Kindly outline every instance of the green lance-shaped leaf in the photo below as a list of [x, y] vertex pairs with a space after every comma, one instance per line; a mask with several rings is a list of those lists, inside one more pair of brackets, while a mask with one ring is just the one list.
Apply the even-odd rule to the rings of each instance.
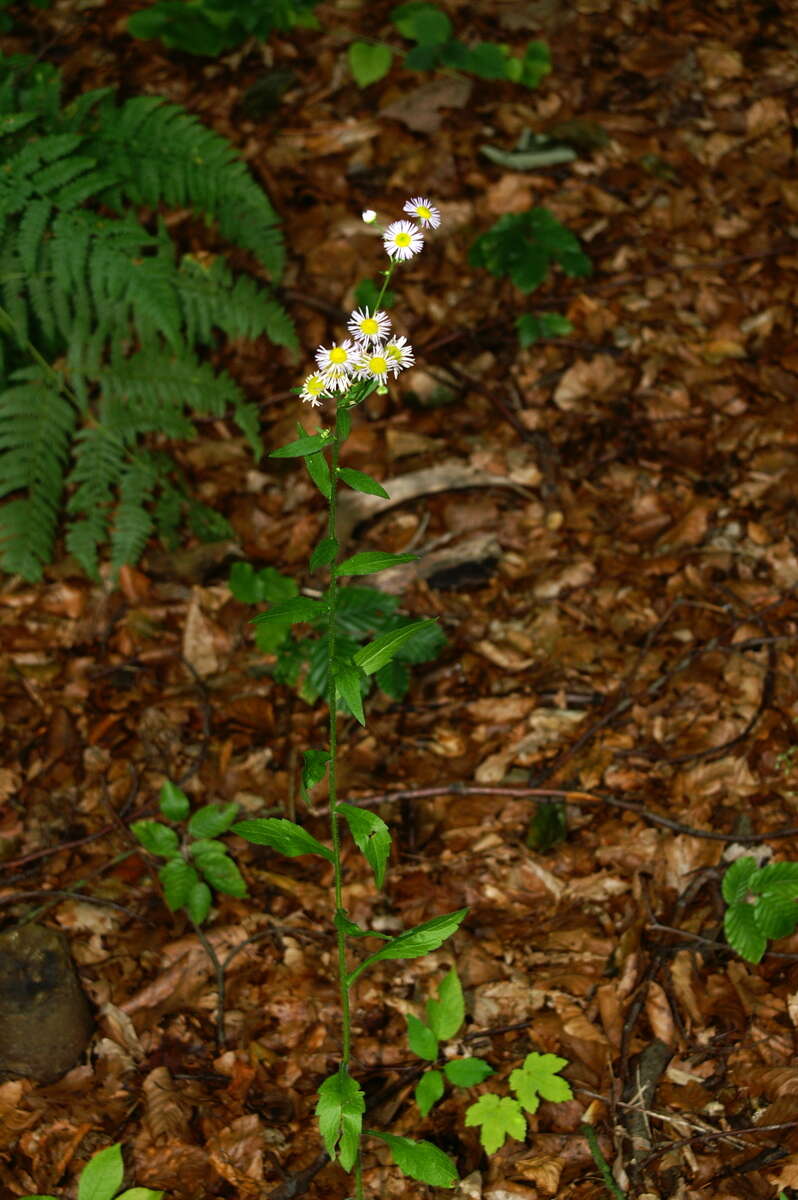
[[[305, 466], [312, 481], [326, 500], [330, 500], [332, 492], [332, 486], [329, 465], [324, 454], [313, 454], [305, 457]], [[302, 437], [309, 437], [314, 435], [308, 435], [302, 424], [298, 422], [297, 427], [298, 431]]]
[[300, 438], [271, 452], [268, 457], [282, 458], [305, 457], [318, 453], [326, 448], [330, 443], [330, 436], [327, 430], [316, 434]]
[[442, 1096], [445, 1089], [444, 1078], [440, 1071], [432, 1069], [425, 1072], [414, 1089], [414, 1096], [420, 1112], [422, 1116], [426, 1116]]
[[387, 824], [377, 815], [367, 810], [342, 802], [337, 805], [337, 811], [344, 816], [353, 839], [373, 870], [376, 886], [379, 890], [383, 887], [385, 872], [391, 846], [391, 836]]
[[179, 855], [166, 863], [158, 872], [158, 877], [163, 887], [166, 902], [171, 911], [177, 911], [187, 904], [192, 888], [200, 881], [195, 869]]
[[201, 925], [207, 917], [211, 907], [212, 897], [211, 890], [205, 882], [198, 881], [192, 888], [185, 903], [185, 909], [189, 916], [197, 925]]
[[332, 674], [339, 694], [346, 702], [350, 710], [361, 726], [365, 726], [365, 720], [361, 687], [362, 671], [351, 662], [336, 658], [332, 662]]
[[353, 661], [368, 675], [373, 674], [395, 657], [400, 648], [420, 631], [436, 624], [432, 618], [418, 621], [378, 636], [360, 649], [353, 656]]
[[731, 904], [737, 901], [744, 900], [750, 889], [751, 878], [758, 874], [756, 860], [749, 855], [735, 860], [725, 872], [722, 883], [722, 895], [727, 904]]
[[389, 46], [358, 41], [350, 44], [348, 51], [348, 58], [353, 77], [360, 88], [364, 88], [384, 77], [390, 69], [392, 58], [392, 52]]
[[390, 498], [389, 494], [380, 483], [364, 472], [351, 468], [342, 467], [338, 469], [338, 474], [341, 480], [354, 490], [361, 493], [380, 497], [386, 499]]
[[438, 1058], [439, 1044], [437, 1038], [430, 1028], [414, 1015], [409, 1013], [406, 1016], [408, 1043], [414, 1054], [427, 1061], [435, 1062]]
[[247, 894], [246, 885], [235, 863], [227, 854], [223, 853], [206, 853], [195, 856], [195, 860], [201, 872], [209, 884], [218, 892], [240, 898]]
[[167, 780], [162, 786], [159, 798], [160, 811], [167, 820], [176, 821], [182, 821], [187, 817], [190, 810], [190, 803], [184, 792], [175, 784]]
[[396, 566], [405, 563], [417, 560], [419, 556], [412, 554], [396, 554], [380, 551], [366, 551], [354, 555], [338, 564], [334, 571], [337, 577], [356, 575], [364, 575], [376, 573]]
[[444, 914], [400, 934], [382, 947], [357, 967], [349, 977], [349, 985], [353, 983], [367, 967], [378, 961], [390, 959], [400, 959], [420, 957], [436, 949], [455, 932], [468, 912], [467, 907], [449, 914]]
[[388, 1145], [395, 1163], [408, 1177], [435, 1187], [453, 1188], [458, 1179], [457, 1170], [452, 1160], [441, 1149], [426, 1141], [416, 1141], [386, 1133], [368, 1130], [368, 1134], [381, 1140]]
[[121, 1187], [124, 1173], [121, 1145], [116, 1144], [96, 1153], [82, 1171], [78, 1191], [79, 1200], [111, 1200]]
[[486, 1061], [478, 1057], [468, 1057], [448, 1061], [444, 1066], [444, 1073], [449, 1082], [456, 1086], [463, 1087], [470, 1087], [482, 1082], [492, 1074], [493, 1070]]
[[365, 1110], [365, 1100], [361, 1088], [349, 1075], [342, 1064], [336, 1073], [325, 1080], [320, 1087], [317, 1105], [315, 1110], [325, 1148], [333, 1161], [338, 1157], [344, 1170], [351, 1171], [357, 1158], [362, 1124], [362, 1116]]
[[493, 1154], [503, 1145], [507, 1136], [520, 1140], [526, 1137], [526, 1122], [519, 1102], [511, 1097], [501, 1097], [488, 1092], [467, 1109], [464, 1123], [467, 1127], [480, 1126], [480, 1141], [487, 1154]]
[[232, 831], [251, 843], [270, 846], [286, 856], [293, 857], [305, 854], [316, 854], [333, 863], [334, 856], [331, 850], [321, 843], [303, 828], [291, 821], [281, 818], [258, 818], [239, 822], [232, 827]]
[[309, 791], [324, 779], [330, 759], [329, 751], [323, 750], [310, 749], [303, 752], [303, 764], [300, 783], [302, 797], [305, 804], [311, 806]]
[[348, 937], [373, 937], [385, 940], [390, 940], [390, 935], [385, 934], [375, 931], [363, 929], [354, 922], [349, 919], [345, 911], [341, 909], [336, 911], [333, 919], [335, 927]]
[[462, 1025], [465, 1017], [465, 1009], [462, 988], [455, 968], [452, 968], [440, 983], [437, 998], [429, 998], [426, 1005], [427, 1022], [434, 1033], [440, 1040], [446, 1040], [455, 1036]]
[[265, 613], [259, 614], [252, 619], [252, 623], [258, 625], [272, 621], [284, 621], [292, 624], [302, 622], [315, 622], [324, 616], [328, 610], [328, 602], [321, 600], [317, 600], [306, 597], [297, 597], [290, 600], [275, 604]]
[[141, 820], [133, 823], [130, 828], [137, 840], [151, 853], [157, 856], [171, 858], [179, 853], [179, 839], [175, 831], [159, 822], [152, 820]]
[[214, 838], [229, 829], [235, 819], [239, 806], [234, 800], [225, 805], [209, 804], [196, 811], [192, 816], [188, 825], [188, 830], [192, 837], [201, 838]]
[[569, 1083], [557, 1073], [568, 1064], [566, 1059], [553, 1054], [542, 1054], [534, 1052], [527, 1055], [521, 1068], [516, 1068], [510, 1075], [509, 1080], [510, 1086], [525, 1109], [531, 1114], [536, 1113], [541, 1098], [553, 1102], [562, 1102], [572, 1098], [573, 1093]]
[[309, 565], [312, 572], [322, 567], [333, 563], [338, 553], [338, 544], [335, 538], [329, 537], [324, 537], [316, 546], [313, 551], [310, 558]]

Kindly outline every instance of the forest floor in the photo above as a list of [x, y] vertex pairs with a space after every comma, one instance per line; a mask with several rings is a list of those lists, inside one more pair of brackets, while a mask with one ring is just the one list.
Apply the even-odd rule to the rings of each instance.
[[[371, 799], [396, 839], [383, 895], [358, 854], [347, 854], [346, 906], [353, 920], [403, 928], [467, 905], [471, 912], [454, 940], [424, 959], [379, 964], [355, 992], [353, 1069], [370, 1097], [370, 1127], [429, 1139], [455, 1158], [468, 1200], [593, 1200], [608, 1195], [581, 1127], [588, 1116], [623, 1193], [631, 1197], [774, 1199], [798, 1184], [798, 934], [780, 941], [754, 966], [726, 946], [720, 885], [725, 863], [745, 853], [791, 859], [798, 839], [798, 410], [798, 194], [794, 150], [798, 50], [784, 3], [483, 0], [449, 7], [460, 39], [550, 43], [554, 69], [538, 88], [401, 68], [361, 91], [351, 79], [345, 50], [355, 36], [401, 42], [386, 3], [322, 3], [316, 32], [297, 28], [212, 63], [130, 38], [124, 24], [135, 4], [57, 1], [1, 40], [5, 52], [39, 53], [62, 67], [70, 94], [110, 84], [179, 102], [236, 144], [283, 220], [289, 265], [280, 292], [299, 329], [302, 362], [266, 343], [229, 345], [215, 356], [261, 405], [265, 445], [276, 447], [319, 418], [291, 392], [311, 369], [315, 347], [342, 337], [356, 284], [386, 267], [380, 239], [359, 220], [364, 208], [395, 220], [408, 196], [429, 195], [444, 217], [420, 255], [395, 275], [394, 326], [414, 345], [417, 367], [357, 411], [346, 460], [412, 497], [351, 531], [356, 547], [448, 554], [438, 573], [411, 572], [401, 611], [438, 618], [449, 642], [439, 660], [416, 667], [407, 701], [371, 700], [366, 727], [341, 723], [340, 794]], [[192, 925], [167, 911], [127, 827], [154, 812], [164, 779], [179, 783], [195, 804], [237, 801], [242, 816], [294, 812], [298, 755], [323, 737], [323, 713], [271, 678], [243, 606], [225, 585], [232, 561], [276, 567], [307, 587], [306, 561], [324, 526], [325, 507], [297, 462], [255, 461], [230, 424], [211, 420], [176, 455], [193, 487], [233, 523], [235, 544], [166, 553], [156, 545], [111, 588], [91, 584], [62, 553], [37, 587], [6, 578], [1, 603], [4, 750], [0, 776], [1, 903], [7, 927], [34, 914], [65, 933], [96, 1021], [96, 1036], [76, 1067], [48, 1086], [17, 1078], [0, 1083], [0, 1199], [37, 1191], [75, 1197], [78, 1171], [96, 1149], [122, 1142], [131, 1181], [179, 1197], [344, 1199], [348, 1178], [320, 1158], [314, 1093], [336, 1063], [339, 1024], [328, 864], [227, 839], [248, 884], [247, 898], [220, 897], [204, 930], [226, 966], [223, 1048], [216, 1046], [217, 982]], [[475, 1090], [451, 1089], [425, 1119], [413, 1101], [418, 1062], [406, 1048], [406, 1013], [416, 1014], [454, 960], [467, 993], [468, 1041], [496, 1072]], [[594, 272], [582, 280], [555, 271], [532, 297], [468, 264], [469, 245], [501, 216], [544, 204], [581, 238]], [[534, 1050], [564, 1057], [573, 1100], [542, 1104], [520, 1139], [487, 1157], [463, 1114], [481, 1091], [506, 1095], [508, 1076]], [[512, 152], [525, 129], [577, 143], [575, 161], [533, 170], [508, 170], [481, 153], [485, 145]], [[406, 1180], [367, 1142], [366, 1194], [417, 1199], [433, 1191]], [[575, 330], [521, 350], [513, 323], [522, 312], [561, 312]], [[257, 116], [244, 98], [270, 69], [291, 71], [291, 84], [274, 110]], [[184, 249], [207, 250], [201, 224], [182, 212], [172, 226]], [[327, 822], [298, 806], [300, 820], [321, 839]], [[565, 800], [563, 838], [545, 840]], [[435, 491], [415, 483], [424, 468], [437, 468]]]

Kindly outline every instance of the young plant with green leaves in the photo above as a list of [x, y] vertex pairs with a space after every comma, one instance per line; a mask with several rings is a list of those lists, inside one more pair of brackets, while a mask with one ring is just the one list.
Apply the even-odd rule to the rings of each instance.
[[0, 554], [0, 568], [35, 582], [51, 559], [62, 512], [67, 513], [66, 546], [89, 575], [97, 577], [100, 552], [109, 540], [112, 570], [136, 562], [153, 531], [172, 547], [185, 520], [202, 541], [229, 536], [228, 522], [192, 498], [169, 453], [152, 438], [187, 439], [197, 434], [191, 417], [232, 415], [254, 454], [262, 453], [258, 411], [226, 372], [217, 372], [196, 350], [216, 344], [219, 332], [233, 338], [266, 336], [277, 345], [297, 347], [290, 315], [264, 285], [248, 274], [233, 275], [222, 254], [205, 252], [179, 254], [160, 207], [193, 211], [216, 235], [246, 251], [276, 281], [283, 270], [284, 249], [276, 212], [231, 145], [182, 108], [151, 95], [116, 101], [112, 88], [101, 88], [63, 102], [59, 71], [30, 57], [0, 58], [0, 411]]
[[[290, 617], [274, 619], [267, 613], [253, 618], [256, 627], [255, 640], [259, 651], [277, 656], [272, 673], [277, 681], [295, 688], [302, 699], [311, 704], [327, 693], [329, 651], [326, 613], [318, 613], [306, 623], [314, 630], [311, 637], [298, 637], [293, 634]], [[370, 587], [348, 585], [339, 587], [336, 611], [336, 651], [352, 657], [367, 638], [397, 632], [413, 624], [412, 618], [398, 615], [399, 598]], [[445, 638], [438, 625], [434, 623], [423, 629], [417, 629], [413, 637], [398, 647], [395, 657], [372, 674], [361, 677], [361, 698], [365, 700], [375, 682], [390, 699], [401, 700], [406, 694], [410, 683], [409, 666], [435, 659], [445, 644]], [[248, 563], [236, 563], [231, 570], [229, 585], [234, 597], [245, 603], [282, 603], [297, 596], [300, 590], [296, 581], [269, 567], [257, 571]], [[346, 701], [341, 700], [342, 711], [351, 712]]]
[[[282, 818], [257, 818], [236, 822], [231, 831], [291, 857], [312, 854], [320, 857], [332, 867], [338, 979], [342, 1022], [340, 1059], [336, 1070], [320, 1084], [316, 1113], [322, 1139], [329, 1156], [354, 1176], [355, 1200], [364, 1200], [361, 1147], [364, 1135], [387, 1144], [394, 1162], [408, 1176], [434, 1186], [453, 1187], [458, 1175], [453, 1161], [433, 1144], [363, 1127], [367, 1100], [352, 1072], [351, 991], [364, 972], [385, 961], [420, 957], [438, 948], [456, 931], [467, 913], [465, 908], [434, 918], [394, 936], [357, 925], [344, 908], [342, 837], [346, 830], [372, 870], [376, 888], [383, 888], [391, 843], [390, 829], [378, 814], [339, 799], [337, 785], [338, 715], [344, 705], [360, 724], [366, 725], [363, 698], [370, 678], [395, 661], [401, 649], [427, 634], [434, 622], [420, 619], [380, 633], [355, 648], [340, 634], [339, 613], [345, 578], [375, 573], [417, 557], [371, 550], [341, 557], [336, 521], [339, 487], [344, 486], [366, 494], [387, 495], [377, 479], [342, 464], [354, 408], [414, 360], [407, 338], [392, 334], [389, 316], [379, 307], [398, 264], [422, 250], [425, 230], [440, 225], [439, 211], [424, 197], [413, 197], [403, 208], [412, 219], [394, 221], [382, 233], [390, 262], [375, 306], [355, 310], [348, 321], [348, 338], [317, 351], [317, 369], [306, 378], [299, 394], [312, 407], [328, 403], [333, 410], [333, 423], [309, 434], [299, 423], [297, 440], [272, 452], [272, 457], [301, 459], [327, 505], [326, 532], [311, 555], [311, 567], [326, 574], [328, 581], [319, 599], [295, 595], [273, 604], [261, 620], [278, 625], [312, 622], [326, 624], [328, 745], [304, 751], [301, 794], [308, 803], [310, 790], [327, 777], [329, 801], [330, 844], [323, 843], [301, 825]], [[371, 224], [377, 215], [369, 210], [363, 218]]]
[[[150, 854], [167, 861], [157, 872], [170, 911], [184, 910], [196, 925], [202, 925], [209, 913], [212, 902], [212, 891], [241, 898], [247, 894], [246, 885], [225, 844], [217, 839], [231, 829], [238, 812], [238, 805], [232, 801], [225, 805], [208, 804], [191, 814], [189, 799], [177, 785], [168, 781], [163, 784], [160, 794], [160, 812], [169, 825], [157, 820], [143, 819], [132, 823], [131, 830], [138, 841]], [[179, 832], [173, 828], [174, 823], [185, 827]]]
[[[412, 0], [391, 10], [391, 19], [398, 32], [416, 45], [406, 53], [402, 65], [407, 69], [422, 71], [445, 69], [464, 71], [483, 79], [509, 81], [534, 89], [552, 69], [548, 46], [540, 41], [530, 41], [521, 57], [514, 55], [506, 44], [490, 42], [463, 43], [454, 36], [451, 20], [442, 10], [424, 0]], [[354, 41], [348, 49], [349, 64], [356, 82], [362, 88], [383, 78], [391, 68], [394, 52], [391, 46], [377, 41]]]
[[[440, 1042], [456, 1037], [464, 1023], [465, 1011], [462, 989], [456, 969], [452, 968], [440, 983], [436, 998], [426, 1001], [426, 1023], [409, 1013], [406, 1017], [409, 1047], [417, 1056], [434, 1064], [424, 1072], [415, 1088], [415, 1098], [422, 1116], [426, 1116], [444, 1094], [446, 1082], [462, 1088], [477, 1086], [494, 1072], [484, 1059], [477, 1057], [446, 1057], [439, 1071], [438, 1064], [441, 1060]], [[558, 1103], [573, 1097], [570, 1085], [559, 1074], [568, 1061], [553, 1054], [529, 1053], [521, 1066], [510, 1074], [510, 1085], [515, 1097], [502, 1097], [486, 1092], [466, 1110], [465, 1126], [479, 1127], [482, 1147], [490, 1154], [501, 1148], [507, 1136], [522, 1140], [527, 1136], [524, 1110], [532, 1115], [537, 1111], [541, 1098]]]
[[158, 0], [155, 4], [134, 13], [128, 20], [128, 31], [138, 39], [159, 39], [167, 48], [205, 57], [216, 57], [239, 46], [250, 37], [264, 42], [274, 31], [285, 31], [296, 25], [317, 27], [313, 12], [318, 0]]
[[[165, 1192], [142, 1187], [132, 1187], [119, 1194], [124, 1174], [124, 1166], [120, 1144], [115, 1144], [94, 1155], [81, 1172], [77, 1194], [78, 1200], [161, 1200]], [[20, 1200], [59, 1200], [51, 1195], [36, 1194], [21, 1197]]]
[[759, 866], [755, 857], [745, 856], [735, 860], [725, 872], [722, 884], [722, 893], [727, 906], [724, 916], [724, 930], [729, 945], [747, 961], [754, 963], [760, 962], [766, 950], [768, 940], [790, 936], [798, 926], [798, 862], [785, 861]]

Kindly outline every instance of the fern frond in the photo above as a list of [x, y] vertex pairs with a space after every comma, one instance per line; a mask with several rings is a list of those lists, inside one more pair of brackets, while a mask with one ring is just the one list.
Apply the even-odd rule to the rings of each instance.
[[123, 565], [136, 563], [140, 557], [153, 528], [154, 523], [152, 515], [145, 507], [152, 499], [159, 473], [158, 468], [148, 455], [141, 453], [126, 465], [119, 486], [120, 499], [115, 513], [111, 539], [111, 565], [115, 576]]
[[151, 403], [155, 406], [170, 407], [185, 406], [199, 413], [222, 416], [229, 406], [236, 408], [245, 403], [243, 392], [226, 372], [215, 373], [210, 364], [200, 362], [187, 353], [179, 359], [166, 353], [152, 354], [136, 353], [125, 359], [118, 357], [97, 375], [103, 394], [112, 399], [126, 398], [129, 403], [139, 406]]
[[219, 257], [206, 266], [191, 255], [185, 255], [180, 266], [180, 299], [183, 306], [188, 340], [210, 342], [215, 328], [221, 329], [230, 337], [256, 337], [265, 332], [277, 343], [296, 350], [298, 342], [292, 321], [286, 310], [249, 277], [242, 276], [235, 280], [225, 262]]
[[74, 465], [66, 482], [75, 488], [67, 502], [67, 512], [71, 514], [84, 514], [83, 518], [70, 524], [67, 531], [66, 542], [67, 550], [75, 556], [88, 575], [96, 580], [99, 576], [98, 549], [108, 538], [108, 520], [114, 497], [114, 490], [122, 471], [126, 450], [124, 438], [104, 425], [81, 429], [74, 441]]

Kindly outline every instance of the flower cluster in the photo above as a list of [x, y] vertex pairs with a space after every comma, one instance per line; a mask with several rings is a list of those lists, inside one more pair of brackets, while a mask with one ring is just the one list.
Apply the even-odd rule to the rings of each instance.
[[[316, 406], [335, 392], [346, 393], [354, 382], [371, 379], [384, 387], [389, 375], [394, 376], [414, 363], [413, 350], [404, 336], [391, 335], [391, 321], [383, 310], [362, 307], [353, 311], [347, 323], [350, 336], [330, 347], [319, 347], [316, 353], [317, 370], [306, 378], [300, 392], [301, 400]], [[406, 201], [402, 209], [416, 221], [403, 219], [393, 222], [383, 232], [383, 242], [391, 263], [388, 277], [399, 261], [408, 260], [422, 249], [424, 240], [422, 227], [437, 228], [440, 224], [440, 211], [427, 199], [419, 196]], [[372, 224], [377, 216], [371, 209], [363, 213], [364, 222]]]

